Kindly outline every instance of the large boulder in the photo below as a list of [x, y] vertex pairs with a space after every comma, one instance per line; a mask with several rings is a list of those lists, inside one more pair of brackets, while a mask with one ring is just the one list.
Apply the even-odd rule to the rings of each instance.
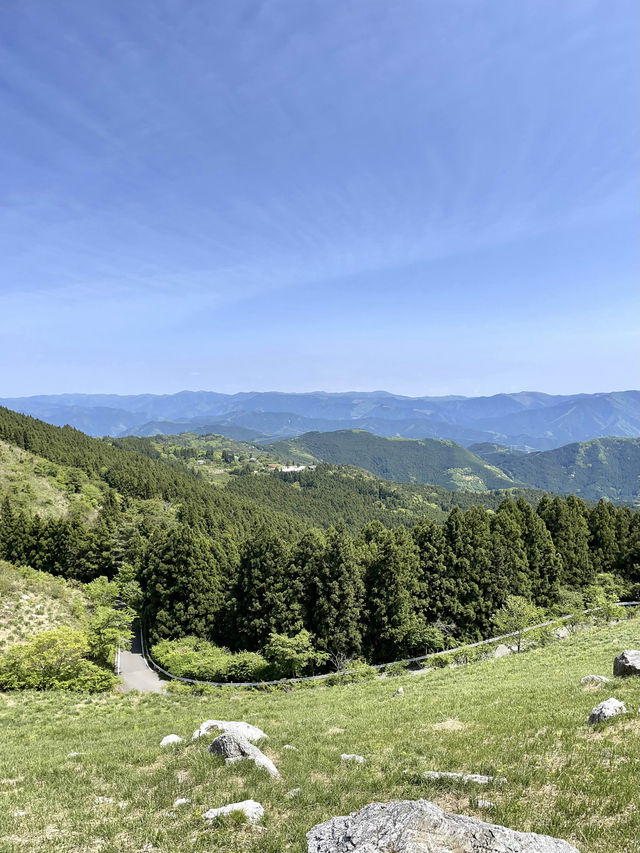
[[210, 745], [208, 749], [210, 753], [224, 757], [227, 763], [233, 763], [245, 759], [252, 760], [257, 766], [265, 769], [274, 778], [279, 778], [280, 774], [271, 760], [256, 746], [243, 737], [232, 733], [226, 733], [217, 737]]
[[615, 716], [626, 713], [626, 707], [624, 703], [612, 697], [612, 698], [602, 702], [593, 708], [589, 717], [589, 723], [594, 724], [603, 722]]
[[620, 676], [625, 677], [635, 675], [640, 677], [640, 650], [626, 650], [614, 659], [613, 668], [613, 672], [614, 676]]
[[204, 735], [208, 734], [213, 730], [219, 730], [223, 732], [228, 732], [243, 737], [251, 742], [255, 742], [268, 736], [260, 729], [248, 723], [241, 721], [207, 720], [196, 730], [192, 736], [192, 741]]
[[445, 812], [435, 804], [424, 800], [370, 804], [346, 817], [338, 817], [314, 827], [307, 833], [308, 853], [437, 853], [521, 853], [579, 853], [576, 849], [565, 841], [533, 833], [523, 833], [468, 817]]

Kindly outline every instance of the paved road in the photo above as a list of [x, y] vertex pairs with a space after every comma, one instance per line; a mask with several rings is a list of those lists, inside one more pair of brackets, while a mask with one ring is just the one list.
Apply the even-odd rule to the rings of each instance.
[[123, 682], [123, 692], [128, 692], [135, 689], [140, 692], [164, 692], [165, 683], [159, 677], [157, 673], [148, 667], [142, 655], [139, 631], [136, 632], [131, 651], [120, 651], [120, 676]]

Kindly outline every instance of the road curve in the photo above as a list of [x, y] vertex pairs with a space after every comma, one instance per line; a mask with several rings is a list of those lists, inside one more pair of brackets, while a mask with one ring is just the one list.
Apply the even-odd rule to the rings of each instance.
[[156, 672], [149, 668], [143, 656], [140, 635], [140, 629], [136, 628], [131, 650], [119, 652], [119, 674], [123, 683], [122, 692], [128, 692], [134, 690], [144, 693], [152, 692], [159, 693], [164, 692], [165, 683], [161, 680]]

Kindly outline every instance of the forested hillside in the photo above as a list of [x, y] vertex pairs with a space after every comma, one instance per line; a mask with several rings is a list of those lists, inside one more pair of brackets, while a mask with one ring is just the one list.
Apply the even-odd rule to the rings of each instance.
[[[114, 443], [92, 439], [70, 428], [59, 429], [8, 410], [0, 410], [0, 439], [50, 463], [82, 473], [99, 491], [99, 501], [90, 517], [44, 515], [6, 498], [0, 512], [0, 558], [85, 582], [97, 577], [132, 578], [140, 585], [145, 626], [152, 640], [192, 635], [232, 649], [259, 652], [277, 635], [293, 639], [306, 630], [318, 651], [345, 658], [388, 659], [490, 634], [495, 613], [512, 595], [546, 610], [580, 607], [598, 600], [605, 588], [616, 595], [633, 594], [640, 579], [640, 516], [628, 508], [601, 502], [592, 508], [578, 498], [542, 497], [536, 507], [522, 498], [499, 500], [498, 495], [462, 495], [468, 509], [444, 503], [453, 496], [433, 488], [386, 485], [351, 471], [322, 467], [317, 471], [275, 475], [237, 474], [222, 488], [186, 468], [178, 457], [166, 462], [151, 439], [128, 439]], [[431, 493], [440, 512], [441, 525], [419, 511]], [[345, 516], [351, 527], [335, 522]], [[491, 511], [479, 503], [488, 499]]]
[[287, 441], [270, 444], [269, 449], [284, 458], [290, 458], [296, 461], [309, 461], [314, 459], [335, 464], [350, 465], [361, 467], [382, 478], [402, 482], [430, 483], [447, 488], [458, 488], [470, 491], [484, 491], [514, 486], [514, 482], [504, 473], [454, 442], [432, 439], [415, 440], [382, 438], [360, 430], [346, 430], [326, 433], [313, 432]]
[[473, 445], [470, 449], [491, 464], [499, 468], [515, 481], [528, 483], [532, 487], [559, 493], [572, 493], [589, 500], [599, 500], [602, 496], [614, 501], [625, 501], [636, 503], [640, 500], [640, 439], [628, 438], [603, 438], [571, 444], [549, 451], [525, 453], [492, 444]]

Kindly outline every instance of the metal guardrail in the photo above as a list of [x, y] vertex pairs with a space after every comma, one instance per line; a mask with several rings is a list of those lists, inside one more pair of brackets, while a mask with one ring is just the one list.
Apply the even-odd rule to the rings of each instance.
[[[140, 633], [142, 656], [149, 667], [163, 674], [169, 678], [185, 683], [209, 685], [219, 687], [257, 687], [276, 686], [311, 681], [317, 681], [357, 674], [359, 669], [343, 670], [312, 676], [289, 678], [266, 681], [244, 682], [216, 682], [177, 676], [164, 669], [151, 658], [147, 651], [142, 626], [140, 626]], [[575, 614], [569, 614], [561, 617], [528, 627], [522, 630], [449, 649], [442, 651], [380, 664], [371, 665], [367, 668], [375, 670], [382, 670], [396, 664], [405, 664], [416, 663], [434, 658], [452, 654], [520, 636], [529, 632], [575, 618]], [[616, 606], [640, 606], [640, 600], [631, 602], [615, 602]], [[583, 610], [583, 615], [600, 611], [602, 607]]]

